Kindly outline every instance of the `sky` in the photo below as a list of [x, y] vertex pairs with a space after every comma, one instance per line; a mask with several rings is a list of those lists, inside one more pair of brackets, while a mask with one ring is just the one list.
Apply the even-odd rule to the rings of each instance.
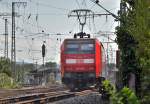
[[[68, 18], [68, 14], [71, 13], [72, 10], [77, 9], [89, 9], [93, 11], [95, 13], [106, 13], [106, 11], [102, 9], [95, 4], [89, 0], [0, 0], [0, 14], [5, 13], [10, 13], [11, 15], [11, 7], [12, 1], [15, 2], [27, 2], [27, 5], [20, 4], [16, 4], [15, 7], [16, 13], [20, 15], [20, 17], [16, 17], [16, 57], [17, 61], [33, 62], [34, 63], [37, 61], [40, 65], [42, 62], [41, 47], [43, 43], [43, 41], [46, 41], [45, 46], [46, 44], [46, 54], [45, 61], [55, 61], [59, 63], [59, 59], [60, 47], [61, 44], [65, 38], [72, 38], [74, 33], [80, 32], [79, 28], [79, 24], [76, 17]], [[108, 16], [106, 20], [106, 16], [98, 16], [93, 19], [92, 18], [87, 20], [87, 24], [84, 29], [84, 32], [92, 34], [92, 37], [95, 37], [102, 41], [108, 41], [107, 35], [103, 36], [99, 34], [95, 35], [94, 33], [98, 33], [106, 31], [113, 32], [115, 31], [115, 27], [119, 24], [113, 20], [115, 19], [111, 16]], [[113, 13], [117, 15], [117, 13], [120, 7], [119, 6], [120, 0], [99, 0], [99, 3], [107, 9], [111, 11]], [[6, 18], [7, 17], [0, 16], [0, 55], [4, 57], [4, 18]], [[9, 39], [9, 57], [11, 56], [10, 52], [11, 46], [11, 16], [7, 16], [9, 23], [8, 22]], [[109, 50], [116, 50], [117, 45], [113, 43], [114, 44], [109, 44]], [[113, 34], [112, 36], [110, 36], [114, 41], [115, 37]], [[115, 57], [115, 54], [110, 56]], [[105, 42], [103, 46], [106, 46]], [[61, 34], [62, 35], [57, 35], [57, 34]]]

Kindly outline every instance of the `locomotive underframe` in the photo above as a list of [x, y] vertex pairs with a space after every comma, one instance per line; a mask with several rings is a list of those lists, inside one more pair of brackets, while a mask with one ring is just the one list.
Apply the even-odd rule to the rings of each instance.
[[62, 78], [62, 82], [68, 86], [72, 91], [77, 90], [79, 90], [87, 88], [93, 85], [95, 85], [95, 87], [99, 87], [101, 84], [101, 78], [96, 78], [95, 72], [90, 72], [84, 73], [86, 72], [82, 73], [84, 72], [80, 73], [82, 72], [78, 73], [77, 72], [75, 73], [65, 73], [64, 77]]

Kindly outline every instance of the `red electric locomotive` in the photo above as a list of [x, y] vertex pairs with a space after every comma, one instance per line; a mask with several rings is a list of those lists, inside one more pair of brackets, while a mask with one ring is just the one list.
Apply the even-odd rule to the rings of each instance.
[[78, 88], [78, 89], [87, 87], [93, 85], [103, 76], [103, 72], [105, 72], [104, 68], [105, 66], [105, 58], [104, 49], [102, 43], [97, 40], [98, 39], [90, 38], [80, 38], [78, 39], [65, 39], [61, 46], [61, 72], [62, 82], [66, 85], [73, 90], [73, 89]]

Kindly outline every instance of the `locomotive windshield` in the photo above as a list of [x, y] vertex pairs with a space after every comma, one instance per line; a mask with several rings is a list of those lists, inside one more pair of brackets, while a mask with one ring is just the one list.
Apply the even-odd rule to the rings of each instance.
[[95, 52], [94, 41], [67, 41], [66, 44], [65, 53], [70, 54], [94, 54]]

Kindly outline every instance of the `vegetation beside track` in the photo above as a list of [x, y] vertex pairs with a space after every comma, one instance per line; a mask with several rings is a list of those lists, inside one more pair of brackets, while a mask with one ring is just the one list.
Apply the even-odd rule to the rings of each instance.
[[130, 73], [132, 73], [135, 75], [136, 85], [135, 83], [136, 95], [141, 99], [141, 103], [144, 104], [149, 104], [150, 102], [149, 98], [150, 96], [150, 76], [149, 78], [150, 70], [150, 21], [150, 1], [148, 0], [121, 0], [122, 4], [126, 7], [125, 11], [121, 11], [120, 16], [121, 23], [119, 28], [118, 26], [117, 29], [117, 43], [118, 43], [121, 54], [121, 63], [119, 69], [121, 77], [120, 80], [121, 78], [120, 82], [122, 82], [123, 86], [125, 86], [129, 87]]
[[108, 101], [112, 103], [110, 104], [140, 104], [140, 103], [134, 92], [130, 89], [126, 87], [125, 87], [119, 91], [116, 90], [115, 86], [113, 86], [108, 80], [104, 80], [106, 81], [103, 81], [103, 88], [104, 90], [102, 94], [102, 98], [105, 100], [109, 100]]

